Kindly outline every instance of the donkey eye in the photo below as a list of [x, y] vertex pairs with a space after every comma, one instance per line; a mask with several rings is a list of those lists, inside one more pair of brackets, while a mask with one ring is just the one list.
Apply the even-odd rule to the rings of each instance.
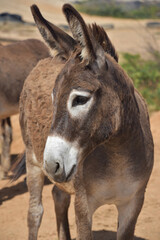
[[83, 105], [88, 102], [88, 101], [90, 98], [91, 97], [81, 96], [76, 96], [73, 101], [72, 103], [72, 107], [76, 107], [78, 105]]

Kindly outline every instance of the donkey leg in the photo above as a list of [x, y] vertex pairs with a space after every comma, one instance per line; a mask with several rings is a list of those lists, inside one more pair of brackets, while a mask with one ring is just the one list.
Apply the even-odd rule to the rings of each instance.
[[117, 206], [118, 212], [118, 225], [117, 236], [117, 240], [133, 240], [134, 238], [134, 233], [136, 222], [143, 205], [144, 199], [144, 194], [143, 194], [135, 196], [130, 202], [129, 202], [119, 206]]
[[28, 222], [29, 234], [28, 239], [31, 240], [35, 240], [37, 239], [38, 231], [40, 226], [43, 213], [42, 198], [42, 192], [44, 181], [44, 175], [42, 171], [39, 167], [32, 164], [33, 154], [30, 152], [26, 150], [26, 154], [27, 162], [26, 160], [27, 166], [27, 183], [28, 189], [30, 196], [29, 204], [28, 217]]
[[75, 196], [75, 212], [76, 216], [77, 234], [77, 240], [91, 240], [93, 239], [92, 234], [92, 229], [91, 231], [92, 223], [92, 213], [90, 212], [90, 208], [88, 204], [88, 201], [86, 193], [84, 186], [81, 185], [80, 181], [79, 181], [75, 184], [77, 185], [75, 189], [76, 189]]
[[1, 169], [0, 178], [2, 178], [6, 177], [11, 165], [10, 160], [10, 147], [12, 140], [12, 128], [10, 118], [9, 116], [8, 118], [1, 120], [1, 149], [2, 147], [1, 154]]
[[55, 185], [52, 190], [52, 195], [54, 200], [55, 206], [56, 218], [57, 222], [57, 226], [58, 236], [59, 240], [71, 240], [70, 231], [69, 232], [68, 214], [68, 210], [70, 203], [70, 195], [61, 190]]

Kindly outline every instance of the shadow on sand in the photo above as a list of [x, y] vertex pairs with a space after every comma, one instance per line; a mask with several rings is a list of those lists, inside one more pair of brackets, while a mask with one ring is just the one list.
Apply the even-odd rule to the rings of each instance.
[[[25, 193], [29, 190], [27, 188], [25, 174], [24, 176], [24, 180], [20, 181], [22, 182], [17, 182], [17, 184], [11, 185], [12, 183], [12, 175], [10, 175], [8, 179], [7, 178], [8, 182], [7, 184], [6, 182], [5, 188], [4, 186], [1, 190], [0, 188], [0, 205], [4, 204], [2, 203], [13, 198], [18, 195], [20, 195]], [[16, 160], [17, 160], [17, 155], [11, 155], [11, 166], [13, 166], [14, 165]], [[45, 185], [47, 185], [51, 183], [46, 177], [45, 180]], [[11, 168], [12, 170], [12, 167]], [[15, 182], [16, 184], [16, 181]]]
[[[94, 240], [116, 240], [116, 232], [103, 230], [98, 230], [100, 231], [93, 231], [93, 236]], [[148, 240], [140, 237], [136, 237], [135, 235], [134, 240]], [[75, 240], [77, 239], [72, 239]]]
[[8, 184], [8, 186], [1, 189], [0, 192], [0, 205], [2, 205], [2, 203], [15, 197], [15, 196], [23, 194], [28, 191], [27, 188], [25, 181], [17, 183], [17, 184], [13, 186], [9, 186], [10, 184], [9, 180], [7, 186]]

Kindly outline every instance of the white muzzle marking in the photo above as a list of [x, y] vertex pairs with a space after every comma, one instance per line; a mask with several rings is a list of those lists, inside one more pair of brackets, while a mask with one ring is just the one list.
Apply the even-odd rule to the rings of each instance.
[[47, 139], [44, 152], [44, 161], [43, 166], [46, 171], [46, 164], [52, 166], [52, 164], [58, 163], [59, 165], [64, 167], [64, 169], [66, 177], [69, 175], [73, 167], [77, 165], [78, 156], [79, 150], [77, 147], [75, 142], [69, 142], [61, 137], [57, 136], [49, 136]]

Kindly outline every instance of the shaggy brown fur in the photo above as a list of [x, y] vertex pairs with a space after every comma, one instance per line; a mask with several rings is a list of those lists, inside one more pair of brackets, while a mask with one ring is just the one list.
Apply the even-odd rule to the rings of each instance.
[[[24, 114], [31, 117], [28, 118], [30, 119], [26, 119], [26, 123], [21, 122], [23, 116], [20, 116], [20, 121], [21, 125], [26, 124], [27, 125], [22, 127], [22, 132], [25, 140], [27, 140], [27, 147], [29, 143], [34, 147], [34, 151], [38, 157], [38, 161], [41, 162], [43, 161], [43, 153], [45, 145], [46, 139], [49, 133], [52, 120], [53, 111], [51, 103], [51, 95], [52, 91], [55, 81], [56, 76], [58, 75], [63, 65], [58, 59], [47, 58], [39, 62], [36, 69], [30, 73], [30, 77], [26, 79], [23, 90], [20, 103], [20, 114]], [[26, 130], [26, 126], [29, 131], [28, 133]], [[34, 123], [32, 120], [34, 117]], [[29, 94], [30, 98], [28, 99]], [[32, 135], [29, 133], [32, 132]], [[41, 139], [41, 141], [38, 140]], [[56, 64], [56, 69], [55, 67]], [[31, 135], [31, 140], [30, 138]]]

